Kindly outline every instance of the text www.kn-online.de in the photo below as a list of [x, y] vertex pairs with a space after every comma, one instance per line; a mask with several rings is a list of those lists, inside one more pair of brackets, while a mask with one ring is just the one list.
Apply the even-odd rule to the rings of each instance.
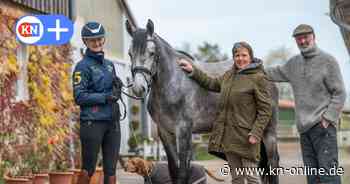
[[[291, 176], [298, 175], [327, 175], [332, 176], [339, 175], [343, 175], [345, 171], [343, 167], [335, 167], [331, 168], [328, 170], [324, 168], [319, 168], [305, 167], [292, 167], [288, 168], [280, 167], [272, 168], [271, 165], [268, 169], [264, 168], [251, 168], [247, 167], [235, 168], [234, 172], [235, 172], [236, 175], [260, 175], [258, 176], [267, 175], [293, 175]], [[220, 168], [220, 174], [223, 176], [228, 176], [231, 171], [231, 170], [228, 164], [224, 164], [224, 167]]]

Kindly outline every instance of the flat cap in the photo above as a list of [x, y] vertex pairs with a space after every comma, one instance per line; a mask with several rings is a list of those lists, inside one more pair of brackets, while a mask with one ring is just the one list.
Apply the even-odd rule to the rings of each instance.
[[305, 24], [301, 24], [297, 26], [293, 32], [293, 37], [304, 34], [313, 33], [314, 33], [314, 32], [313, 28], [309, 25]]

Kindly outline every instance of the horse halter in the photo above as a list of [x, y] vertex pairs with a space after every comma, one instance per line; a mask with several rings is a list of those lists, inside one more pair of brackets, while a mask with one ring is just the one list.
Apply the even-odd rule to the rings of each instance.
[[[159, 60], [160, 56], [159, 55], [159, 48], [158, 48], [155, 40], [153, 39], [148, 39], [145, 41], [149, 42], [153, 42], [155, 45], [156, 46], [155, 53], [153, 61], [151, 68], [152, 69], [149, 69], [143, 66], [134, 66], [134, 64], [132, 64], [131, 69], [133, 79], [137, 73], [140, 73], [144, 78], [147, 84], [147, 92], [146, 90], [147, 94], [150, 90], [151, 85], [155, 76], [157, 72], [157, 67]], [[150, 80], [147, 80], [146, 74], [150, 76]]]

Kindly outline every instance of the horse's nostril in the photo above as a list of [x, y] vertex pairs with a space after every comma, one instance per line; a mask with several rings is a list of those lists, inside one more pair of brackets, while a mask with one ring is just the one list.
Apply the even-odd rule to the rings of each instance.
[[146, 89], [143, 85], [141, 88], [143, 93], [144, 91], [145, 93]]

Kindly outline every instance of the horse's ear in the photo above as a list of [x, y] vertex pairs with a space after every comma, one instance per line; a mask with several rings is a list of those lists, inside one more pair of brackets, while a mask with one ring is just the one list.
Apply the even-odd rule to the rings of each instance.
[[148, 22], [146, 28], [147, 26], [147, 32], [151, 37], [153, 35], [154, 31], [154, 25], [151, 19], [148, 19]]
[[132, 25], [131, 24], [129, 21], [130, 20], [126, 20], [125, 24], [126, 26], [127, 31], [131, 37], [132, 35], [133, 37], [133, 33], [135, 32], [135, 27]]

